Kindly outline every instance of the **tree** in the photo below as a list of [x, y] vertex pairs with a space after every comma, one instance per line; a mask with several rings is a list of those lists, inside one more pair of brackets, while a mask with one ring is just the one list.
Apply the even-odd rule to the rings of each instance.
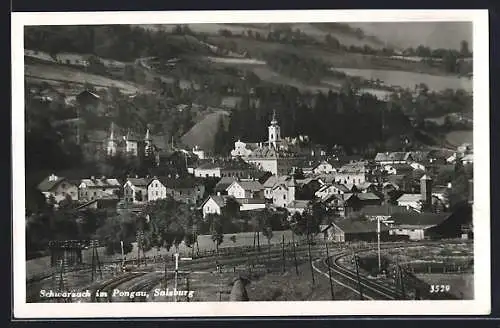
[[471, 55], [471, 53], [469, 49], [469, 45], [467, 41], [463, 40], [462, 39], [460, 46], [460, 55], [464, 57], [470, 57]]
[[217, 256], [218, 254], [219, 245], [223, 242], [224, 236], [222, 228], [223, 228], [221, 217], [220, 215], [214, 214], [209, 214], [206, 219], [209, 223], [209, 227], [212, 241], [214, 242]]

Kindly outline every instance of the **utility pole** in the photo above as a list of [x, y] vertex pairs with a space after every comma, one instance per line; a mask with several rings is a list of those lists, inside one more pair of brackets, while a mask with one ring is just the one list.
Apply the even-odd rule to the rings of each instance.
[[381, 218], [377, 217], [377, 241], [378, 259], [378, 272], [380, 275], [381, 269], [381, 258], [380, 241], [380, 234], [381, 232], [380, 219]]
[[329, 279], [331, 292], [331, 296], [332, 300], [335, 300], [334, 289], [333, 285], [330, 261], [328, 243], [329, 242], [325, 240], [326, 251], [327, 259], [327, 263], [329, 275]]
[[299, 275], [297, 259], [296, 254], [296, 249], [295, 244], [294, 233], [292, 230], [292, 242], [294, 257], [295, 270], [297, 275]]
[[189, 302], [189, 292], [190, 288], [189, 283], [189, 273], [186, 277], [186, 301]]
[[402, 270], [400, 265], [398, 263], [398, 271], [399, 277], [401, 288], [402, 298], [405, 299], [406, 299], [404, 284], [404, 277], [403, 270]]
[[361, 280], [359, 272], [359, 257], [358, 255], [354, 255], [354, 259], [356, 271], [357, 280], [358, 282], [358, 287], [361, 301], [362, 300], [364, 300], [362, 287]]
[[286, 269], [286, 265], [285, 250], [285, 238], [283, 233], [282, 238], [282, 250], [283, 266], [283, 271], [284, 273]]
[[177, 288], [178, 270], [178, 266], [179, 254], [177, 253], [175, 253], [175, 269], [174, 292], [174, 302], [177, 302]]
[[124, 246], [123, 241], [120, 241], [121, 247], [122, 263], [122, 268], [126, 267], [125, 266], [124, 253]]
[[314, 273], [312, 261], [311, 248], [311, 244], [309, 228], [309, 220], [307, 220], [307, 235], [308, 251], [310, 266], [312, 279], [312, 283], [314, 286], [315, 282]]

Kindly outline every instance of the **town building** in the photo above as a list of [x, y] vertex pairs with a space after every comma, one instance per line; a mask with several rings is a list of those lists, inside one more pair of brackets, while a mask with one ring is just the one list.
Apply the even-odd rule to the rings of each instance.
[[135, 177], [137, 178], [128, 178], [123, 187], [124, 200], [128, 203], [143, 203], [148, 201], [148, 185], [150, 179], [146, 178], [141, 178]]
[[364, 182], [369, 181], [371, 172], [366, 162], [360, 161], [359, 162], [349, 163], [342, 166], [335, 175], [335, 182], [342, 184], [354, 184], [356, 185], [366, 183]]
[[86, 201], [91, 201], [96, 199], [107, 198], [118, 198], [118, 196], [122, 186], [118, 180], [114, 178], [105, 178], [107, 177], [96, 178], [93, 176], [88, 179], [82, 179], [78, 187], [79, 191], [79, 200]]
[[226, 190], [228, 195], [233, 197], [237, 199], [243, 199], [247, 198], [254, 199], [264, 199], [264, 186], [258, 181], [234, 181]]
[[221, 166], [219, 163], [211, 162], [210, 162], [202, 164], [194, 169], [194, 176], [197, 177], [203, 178], [216, 177], [221, 177]]
[[[377, 228], [378, 223], [374, 221], [343, 219], [345, 220], [340, 220], [330, 223], [327, 227], [322, 230], [325, 239], [336, 242], [345, 242], [362, 241], [373, 242], [377, 241], [378, 227]], [[382, 223], [380, 223], [380, 240], [385, 241], [389, 240], [389, 227]]]
[[272, 189], [272, 197], [273, 205], [277, 207], [287, 208], [287, 205], [294, 201], [295, 197], [296, 183], [294, 178], [290, 177], [284, 181], [279, 181], [281, 182], [276, 183]]
[[303, 214], [303, 213], [307, 208], [309, 204], [310, 201], [308, 200], [293, 200], [286, 207], [287, 209], [291, 216], [292, 215], [295, 213]]
[[231, 156], [236, 157], [240, 157], [247, 162], [253, 164], [260, 170], [270, 172], [273, 174], [284, 175], [288, 174], [293, 167], [298, 167], [303, 158], [295, 152], [289, 149], [291, 145], [297, 143], [298, 141], [281, 137], [281, 129], [279, 125], [274, 111], [270, 125], [268, 127], [268, 141], [250, 145], [238, 140], [235, 144], [235, 149], [231, 152]]
[[[447, 220], [452, 217], [451, 213], [416, 213], [403, 212], [392, 214], [390, 220], [392, 221], [390, 225], [391, 235], [406, 236], [411, 240], [422, 240], [431, 238], [434, 235], [432, 230], [435, 230]], [[457, 232], [457, 238], [459, 235]]]
[[38, 188], [45, 197], [48, 202], [51, 198], [57, 205], [61, 201], [67, 199], [69, 196], [73, 201], [77, 201], [79, 198], [78, 188], [78, 184], [64, 177], [60, 177], [53, 174], [49, 175], [51, 176], [46, 177], [43, 181], [39, 183]]
[[217, 183], [214, 188], [214, 193], [219, 196], [227, 195], [227, 188], [235, 181], [239, 181], [239, 179], [234, 177], [222, 177]]
[[312, 169], [312, 173], [315, 174], [328, 174], [335, 173], [337, 172], [336, 168], [333, 167], [333, 165], [326, 161], [321, 161], [321, 162], [315, 165]]
[[205, 188], [204, 184], [196, 178], [190, 177], [183, 178], [155, 177], [150, 180], [147, 188], [148, 190], [148, 201], [152, 201], [165, 198], [170, 197], [177, 201], [189, 204], [196, 204], [203, 199]]

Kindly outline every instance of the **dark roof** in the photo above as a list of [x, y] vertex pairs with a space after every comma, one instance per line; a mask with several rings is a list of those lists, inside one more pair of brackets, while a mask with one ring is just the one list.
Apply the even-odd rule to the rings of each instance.
[[260, 182], [256, 181], [238, 181], [240, 182], [236, 182], [246, 191], [259, 191], [264, 189], [264, 187]]
[[372, 205], [364, 206], [362, 210], [361, 209], [362, 213], [368, 216], [375, 216], [384, 215], [389, 216], [395, 213], [402, 213], [407, 212], [409, 211], [405, 208], [407, 207], [393, 205], [389, 204], [386, 204], [382, 205]]
[[220, 181], [216, 184], [215, 189], [215, 191], [225, 191], [233, 182], [239, 180], [234, 177], [222, 177]]
[[127, 181], [130, 181], [131, 184], [135, 186], [147, 186], [151, 180], [152, 179], [146, 178], [128, 178]]
[[[202, 181], [201, 183], [200, 180], [193, 177], [179, 178], [178, 178], [161, 177], [157, 179], [167, 188], [176, 189], [187, 189], [194, 188], [197, 186], [202, 185]], [[148, 185], [155, 179], [155, 177], [148, 182]]]
[[394, 220], [394, 224], [399, 225], [424, 226], [434, 226], [439, 224], [445, 221], [452, 213], [424, 213], [406, 212], [404, 213], [395, 213], [391, 215], [391, 219]]
[[[366, 233], [370, 232], [377, 233], [377, 221], [354, 220], [348, 219], [345, 219], [331, 224], [337, 225], [336, 226], [345, 233]], [[390, 230], [385, 224], [381, 223], [380, 226], [381, 232]]]

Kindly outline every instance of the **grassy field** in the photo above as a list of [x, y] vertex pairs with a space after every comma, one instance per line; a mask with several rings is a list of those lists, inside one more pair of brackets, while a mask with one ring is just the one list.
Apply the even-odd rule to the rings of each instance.
[[417, 84], [424, 83], [433, 91], [441, 91], [445, 89], [463, 89], [469, 92], [472, 92], [472, 81], [466, 78], [461, 78], [450, 76], [439, 76], [427, 74], [389, 70], [367, 69], [341, 68], [334, 68], [337, 70], [345, 73], [351, 76], [359, 76], [366, 79], [381, 79], [386, 85], [395, 86], [399, 86], [405, 88], [413, 89]]
[[32, 64], [28, 65], [25, 65], [25, 78], [29, 80], [32, 79], [43, 80], [49, 83], [54, 82], [58, 82], [81, 83], [81, 84], [88, 83], [100, 87], [109, 87], [114, 86], [121, 90], [121, 92], [128, 94], [133, 94], [141, 90], [142, 88], [130, 82], [115, 80], [105, 77], [93, 74], [86, 73], [82, 71], [72, 68], [60, 65], [36, 64]]
[[460, 144], [466, 143], [473, 144], [473, 131], [471, 130], [465, 130], [463, 131], [453, 131], [447, 134], [446, 137], [447, 141], [451, 144], [457, 146], [462, 145]]

